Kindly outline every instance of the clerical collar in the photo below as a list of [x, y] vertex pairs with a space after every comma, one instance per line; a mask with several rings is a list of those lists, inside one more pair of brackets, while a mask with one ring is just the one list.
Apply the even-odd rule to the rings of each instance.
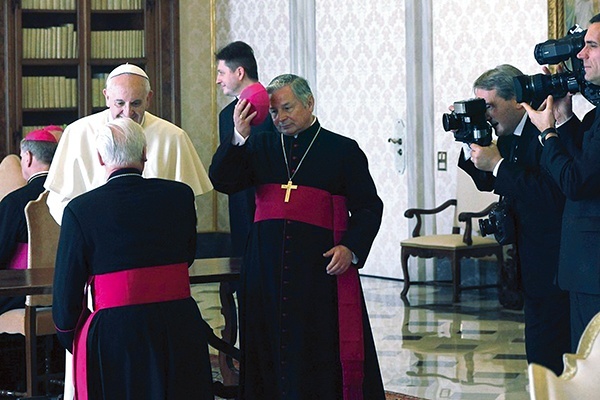
[[[293, 137], [297, 139], [299, 135], [304, 133], [305, 132], [315, 131], [316, 132], [320, 126], [321, 125], [317, 123], [317, 119], [316, 117], [312, 117], [314, 118], [310, 126], [305, 130], [294, 135]], [[314, 130], [313, 128], [314, 126]]]
[[118, 178], [128, 176], [136, 176], [141, 177], [142, 173], [141, 171], [135, 168], [122, 168], [112, 173], [109, 177], [107, 181]]
[[30, 176], [31, 177], [27, 180], [27, 184], [31, 183], [33, 180], [39, 177], [45, 177], [48, 175], [48, 171], [40, 171], [36, 173]]
[[528, 114], [526, 113], [525, 112], [521, 120], [515, 129], [515, 130], [513, 133], [513, 135], [517, 136], [521, 136], [527, 119], [528, 118]]

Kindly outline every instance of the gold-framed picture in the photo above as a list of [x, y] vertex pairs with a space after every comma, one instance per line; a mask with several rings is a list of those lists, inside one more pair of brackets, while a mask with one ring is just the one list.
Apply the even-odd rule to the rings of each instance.
[[589, 19], [600, 12], [600, 0], [548, 0], [548, 32], [550, 38], [559, 38], [564, 36], [569, 29], [577, 23], [584, 28], [587, 27]]

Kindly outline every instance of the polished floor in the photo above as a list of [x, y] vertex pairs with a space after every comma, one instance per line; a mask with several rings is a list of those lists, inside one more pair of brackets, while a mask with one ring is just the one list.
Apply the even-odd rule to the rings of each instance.
[[[450, 288], [445, 286], [411, 285], [407, 305], [399, 298], [403, 282], [363, 276], [361, 280], [376, 344], [386, 390], [415, 396], [426, 399], [511, 400], [529, 400], [527, 370], [524, 346], [522, 312], [506, 310], [499, 305], [495, 288], [463, 292], [461, 302], [452, 305]], [[218, 289], [216, 285], [196, 285], [193, 290], [204, 317], [219, 334], [223, 322], [218, 301]]]

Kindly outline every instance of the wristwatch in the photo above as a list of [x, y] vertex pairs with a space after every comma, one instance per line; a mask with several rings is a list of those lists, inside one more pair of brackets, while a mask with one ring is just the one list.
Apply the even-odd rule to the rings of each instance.
[[558, 134], [556, 128], [552, 127], [550, 128], [548, 128], [539, 134], [539, 139], [542, 145], [545, 143], [546, 138], [548, 134], [555, 133], [553, 134]]

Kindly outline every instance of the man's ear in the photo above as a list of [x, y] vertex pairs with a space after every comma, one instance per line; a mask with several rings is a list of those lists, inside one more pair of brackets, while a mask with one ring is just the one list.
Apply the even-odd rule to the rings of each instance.
[[102, 158], [102, 157], [98, 151], [97, 153], [98, 159], [100, 163], [101, 166], [104, 166], [105, 164]]
[[25, 154], [25, 159], [24, 159], [26, 167], [30, 168], [33, 162], [33, 154], [30, 152], [32, 151], [26, 151]]
[[154, 92], [151, 90], [150, 90], [147, 96], [147, 98], [148, 108], [151, 104], [151, 101], [153, 97]]
[[246, 75], [246, 73], [244, 67], [240, 66], [238, 68], [237, 66], [236, 72], [239, 81], [243, 81]]

